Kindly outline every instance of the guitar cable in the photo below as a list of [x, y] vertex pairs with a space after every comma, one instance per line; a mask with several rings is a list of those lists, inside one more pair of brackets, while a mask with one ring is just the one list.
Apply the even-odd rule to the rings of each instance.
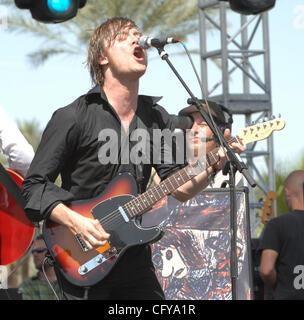
[[43, 273], [46, 279], [48, 284], [55, 296], [57, 300], [60, 300], [53, 286], [47, 276], [45, 270], [45, 263], [48, 263], [49, 258], [46, 256], [43, 261], [42, 268]]

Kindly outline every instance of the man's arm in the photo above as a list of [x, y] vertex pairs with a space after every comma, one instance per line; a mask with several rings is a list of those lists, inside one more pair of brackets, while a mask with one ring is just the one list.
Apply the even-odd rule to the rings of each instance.
[[268, 286], [273, 292], [274, 290], [276, 285], [277, 277], [275, 266], [276, 261], [278, 256], [278, 252], [274, 250], [270, 249], [264, 249], [262, 252], [260, 267], [260, 274], [262, 279], [266, 286]]

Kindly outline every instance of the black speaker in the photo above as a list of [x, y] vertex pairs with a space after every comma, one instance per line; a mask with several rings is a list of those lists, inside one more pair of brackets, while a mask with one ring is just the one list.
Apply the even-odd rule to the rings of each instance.
[[275, 3], [275, 0], [229, 0], [230, 6], [232, 10], [245, 15], [258, 14], [270, 9], [274, 7]]

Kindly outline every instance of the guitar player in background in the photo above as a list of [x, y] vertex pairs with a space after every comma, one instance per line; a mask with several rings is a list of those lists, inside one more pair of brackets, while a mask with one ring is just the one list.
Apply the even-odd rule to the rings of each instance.
[[[198, 110], [195, 105], [190, 105], [180, 110], [178, 115], [182, 117], [191, 117], [193, 122], [191, 129], [187, 133], [183, 130], [182, 134], [185, 138], [185, 145], [187, 155], [187, 159], [191, 162], [191, 158], [195, 158], [198, 154], [199, 150], [205, 150], [206, 154], [212, 151], [219, 145], [218, 140], [214, 135], [211, 129], [210, 129]], [[210, 108], [214, 121], [225, 137], [229, 137], [231, 133], [233, 120], [231, 112], [225, 107], [213, 101], [207, 101]], [[209, 184], [206, 188], [216, 188], [229, 187], [229, 175], [224, 175], [222, 170], [218, 170], [217, 172], [213, 172], [209, 177]], [[160, 183], [160, 179], [154, 170], [149, 183], [149, 187]], [[235, 183], [237, 187], [242, 186], [243, 180], [243, 176], [238, 170], [235, 175]], [[171, 123], [170, 127], [175, 130], [177, 126], [176, 124], [177, 120], [175, 115], [170, 115], [170, 119]], [[205, 109], [207, 108], [205, 102], [201, 100], [202, 105]]]
[[34, 156], [34, 152], [32, 147], [25, 138], [22, 134], [13, 120], [9, 118], [4, 109], [0, 105], [0, 149], [7, 158], [8, 163], [8, 167], [12, 169], [20, 174], [24, 177], [26, 174], [32, 160]]
[[[156, 163], [151, 162], [136, 165], [133, 161], [123, 162], [122, 158], [129, 154], [133, 143], [130, 138], [131, 133], [144, 124], [151, 139], [153, 129], [167, 129], [169, 114], [157, 104], [158, 99], [153, 97], [138, 95], [140, 77], [145, 73], [147, 65], [147, 53], [139, 46], [138, 41], [141, 35], [133, 21], [126, 18], [112, 18], [100, 25], [93, 33], [88, 50], [88, 65], [95, 87], [86, 94], [80, 97], [68, 106], [60, 109], [54, 113], [43, 134], [42, 139], [23, 185], [23, 194], [27, 200], [26, 211], [28, 217], [33, 221], [48, 219], [73, 230], [79, 235], [84, 245], [88, 249], [105, 246], [110, 236], [99, 221], [79, 214], [68, 207], [71, 200], [90, 199], [100, 195], [110, 182], [121, 173], [127, 172], [135, 176], [140, 193], [144, 192], [153, 166], [162, 180], [182, 169], [186, 164], [176, 164], [174, 159], [169, 163]], [[93, 285], [83, 287], [72, 284], [55, 269], [63, 289], [65, 299], [119, 299], [154, 300], [164, 299], [164, 295], [156, 277], [151, 257], [150, 245], [133, 246], [127, 250], [109, 274], [105, 278]], [[179, 200], [184, 201], [192, 197], [207, 186], [209, 175], [218, 168], [210, 167], [171, 193]], [[103, 160], [110, 155], [99, 152], [107, 142], [113, 150], [118, 146], [119, 152], [108, 162]], [[118, 139], [112, 144], [102, 138], [105, 129], [117, 135]], [[151, 142], [150, 151], [159, 152], [163, 157], [168, 150], [164, 142], [155, 148]], [[62, 188], [53, 184], [59, 173], [62, 178]], [[238, 144], [232, 145], [239, 151], [243, 151], [243, 147]], [[224, 159], [224, 153], [220, 151], [219, 156]]]
[[286, 179], [284, 185], [284, 189], [285, 199], [289, 212], [270, 220], [267, 224], [261, 237], [260, 248], [262, 251], [260, 267], [260, 275], [265, 284], [273, 292], [273, 299], [278, 300], [304, 300], [304, 289], [303, 285], [304, 275], [304, 185], [304, 170], [297, 170], [290, 173]]
[[[34, 151], [32, 147], [21, 133], [16, 124], [7, 114], [4, 109], [0, 105], [0, 153], [3, 161], [7, 159], [7, 164], [1, 163], [0, 188], [0, 265], [7, 265], [14, 266], [12, 263], [20, 258], [28, 248], [32, 241], [34, 233], [34, 226], [26, 219], [25, 214], [21, 207], [16, 204], [15, 197], [20, 198], [21, 189], [21, 183], [29, 168], [31, 162], [34, 156]], [[8, 285], [17, 286], [12, 276]], [[13, 178], [9, 181], [11, 185], [6, 183], [8, 178]], [[14, 195], [14, 192], [19, 193]], [[17, 234], [18, 239], [15, 238]]]
[[[191, 150], [189, 153], [190, 156], [198, 153], [198, 150], [203, 149], [207, 153], [208, 153], [215, 149], [220, 144], [214, 134], [200, 114], [195, 105], [191, 105], [179, 111], [179, 116], [191, 116], [194, 121], [192, 128], [186, 136], [186, 140], [187, 148]], [[233, 121], [231, 112], [225, 107], [212, 101], [207, 101], [215, 122], [219, 129], [221, 130], [225, 137], [230, 137], [230, 135]], [[209, 178], [209, 184], [206, 188], [219, 188], [228, 186], [229, 175], [223, 175], [222, 169], [217, 172], [213, 172]], [[236, 186], [239, 186], [242, 182], [242, 174], [237, 170], [235, 177]], [[206, 105], [202, 100], [203, 105], [206, 109]]]

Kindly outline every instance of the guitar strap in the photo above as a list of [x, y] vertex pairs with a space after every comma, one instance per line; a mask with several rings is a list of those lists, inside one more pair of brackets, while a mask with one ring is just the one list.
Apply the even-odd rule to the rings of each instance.
[[19, 187], [15, 182], [0, 162], [0, 181], [7, 191], [16, 201], [20, 206], [23, 210], [25, 208], [25, 204], [26, 204], [25, 200], [22, 195]]

